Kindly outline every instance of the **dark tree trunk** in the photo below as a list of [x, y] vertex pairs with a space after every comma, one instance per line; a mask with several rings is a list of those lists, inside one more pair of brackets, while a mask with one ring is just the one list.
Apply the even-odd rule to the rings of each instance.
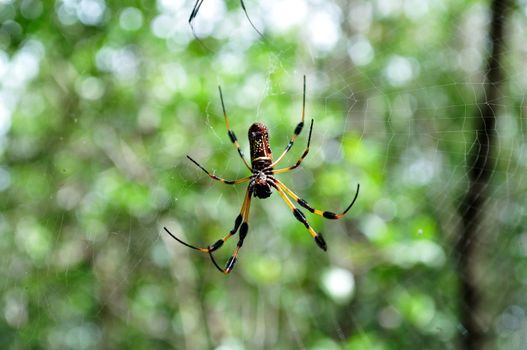
[[460, 281], [460, 320], [464, 329], [461, 341], [462, 349], [481, 349], [484, 341], [484, 326], [480, 320], [481, 312], [481, 295], [475, 270], [477, 261], [476, 254], [484, 216], [484, 204], [487, 198], [486, 189], [495, 164], [492, 155], [495, 134], [496, 116], [499, 106], [498, 101], [501, 83], [503, 79], [502, 64], [502, 56], [504, 40], [504, 30], [507, 12], [510, 7], [510, 0], [492, 0], [490, 17], [491, 19], [488, 42], [491, 48], [487, 63], [486, 78], [483, 94], [475, 111], [475, 142], [468, 160], [469, 187], [460, 207], [460, 212], [462, 220], [462, 232], [456, 248], [458, 257], [458, 270]]

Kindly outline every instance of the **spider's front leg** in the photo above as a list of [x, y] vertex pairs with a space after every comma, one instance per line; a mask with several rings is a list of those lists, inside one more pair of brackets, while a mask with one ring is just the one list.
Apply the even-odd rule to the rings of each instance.
[[[304, 74], [303, 81], [303, 103], [302, 107], [301, 120], [297, 125], [294, 130], [293, 134], [288, 144], [283, 152], [272, 164], [268, 166], [268, 168], [272, 168], [276, 166], [283, 158], [289, 151], [292, 147], [296, 139], [300, 134], [302, 130], [304, 125], [305, 109], [305, 105], [306, 83], [306, 78]], [[312, 127], [312, 122], [311, 124], [311, 129]], [[310, 133], [311, 135], [311, 130]]]
[[310, 142], [312, 134], [313, 124], [314, 120], [312, 118], [309, 131], [308, 142], [306, 147], [304, 151], [301, 156], [294, 165], [281, 169], [273, 169], [272, 172], [273, 174], [280, 173], [288, 172], [299, 167], [308, 154], [310, 149]]
[[243, 183], [248, 181], [253, 177], [251, 176], [253, 175], [242, 178], [235, 180], [227, 180], [217, 176], [211, 173], [189, 156], [187, 154], [187, 158], [206, 173], [209, 177], [215, 180], [219, 181], [223, 183], [233, 185], [231, 184], [236, 184]]
[[252, 171], [252, 168], [247, 161], [244, 156], [244, 155], [237, 138], [234, 132], [231, 130], [228, 116], [226, 112], [222, 91], [220, 86], [218, 86], [219, 93], [220, 95], [220, 99], [224, 116], [224, 118], [229, 138], [237, 150], [240, 157], [248, 169]]

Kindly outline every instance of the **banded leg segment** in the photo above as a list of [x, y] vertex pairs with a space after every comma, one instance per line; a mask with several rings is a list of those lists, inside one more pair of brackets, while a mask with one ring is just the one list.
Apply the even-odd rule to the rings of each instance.
[[280, 186], [274, 183], [271, 183], [273, 187], [277, 190], [279, 194], [283, 199], [292, 211], [295, 218], [303, 224], [312, 236], [319, 248], [325, 251], [327, 250], [327, 245], [321, 233], [317, 233], [310, 225], [307, 220], [304, 214], [297, 208], [294, 205]]
[[187, 154], [187, 158], [191, 161], [201, 169], [210, 177], [215, 180], [217, 180], [223, 183], [232, 185], [246, 182], [250, 180], [252, 176], [253, 175], [249, 176], [235, 180], [227, 180], [219, 177], [213, 174], [212, 174], [197, 162], [189, 156]]
[[245, 205], [243, 213], [243, 221], [241, 224], [239, 234], [239, 239], [236, 247], [232, 255], [228, 260], [226, 264], [224, 269], [221, 269], [215, 260], [211, 252], [209, 250], [209, 254], [215, 266], [222, 272], [227, 275], [232, 271], [236, 262], [239, 251], [243, 245], [244, 240], [246, 237], [249, 228], [248, 223], [248, 219], [250, 208], [252, 190], [248, 188], [247, 192], [248, 196], [246, 202], [244, 202]]
[[[174, 239], [180, 243], [192, 249], [209, 254], [223, 246], [224, 243], [232, 236], [236, 234], [242, 223], [248, 203], [250, 199], [250, 195], [249, 190], [247, 190], [244, 199], [240, 213], [237, 217], [235, 221], [233, 229], [224, 237], [218, 240], [214, 243], [210, 245], [206, 248], [198, 247], [187, 243], [178, 238], [173, 234], [164, 226], [164, 230]], [[222, 269], [215, 264], [221, 271]]]
[[304, 159], [305, 159], [309, 152], [310, 146], [310, 142], [312, 133], [313, 123], [314, 120], [312, 118], [311, 122], [307, 146], [303, 153], [297, 162], [292, 166], [290, 166], [286, 168], [274, 170], [273, 168], [272, 173], [277, 173], [282, 173], [290, 171], [300, 166], [300, 165]]
[[213, 244], [209, 245], [207, 248], [197, 247], [193, 245], [187, 243], [178, 238], [173, 234], [164, 226], [164, 230], [174, 239], [185, 246], [198, 251], [211, 254], [210, 253], [220, 248], [229, 238], [235, 234], [240, 226], [242, 220], [242, 216], [241, 214], [236, 218], [234, 227], [224, 238], [220, 239]]
[[304, 124], [305, 109], [305, 105], [306, 83], [306, 78], [304, 74], [303, 81], [303, 101], [301, 117], [301, 122], [295, 127], [293, 135], [290, 140], [288, 144], [283, 152], [268, 168], [272, 168], [278, 164], [289, 151], [293, 145], [296, 139], [301, 132], [303, 128]]
[[247, 161], [244, 156], [243, 152], [240, 147], [240, 145], [234, 132], [231, 130], [228, 116], [227, 115], [224, 103], [221, 87], [219, 86], [218, 86], [220, 97], [223, 112], [227, 130], [228, 130], [228, 135], [231, 141], [237, 150], [239, 155], [244, 163], [248, 169], [252, 171], [252, 168]]
[[357, 190], [354, 198], [348, 207], [341, 213], [337, 214], [332, 212], [319, 210], [312, 207], [304, 200], [300, 198], [291, 190], [276, 178], [273, 178], [273, 181], [301, 206], [306, 209], [310, 212], [328, 219], [339, 219], [343, 217], [351, 208], [355, 202], [359, 194], [360, 184], [357, 185]]

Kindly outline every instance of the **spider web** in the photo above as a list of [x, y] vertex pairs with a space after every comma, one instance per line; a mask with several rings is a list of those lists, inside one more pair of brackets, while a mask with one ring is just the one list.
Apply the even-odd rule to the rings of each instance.
[[[108, 38], [84, 58], [74, 55], [65, 66], [53, 66], [51, 50], [45, 50], [38, 35], [18, 51], [27, 56], [0, 55], [0, 72], [3, 76], [0, 104], [1, 190], [7, 193], [1, 216], [3, 322], [0, 326], [6, 346], [64, 348], [166, 347], [196, 349], [328, 349], [455, 348], [458, 336], [466, 334], [459, 321], [455, 247], [460, 233], [459, 204], [468, 186], [467, 156], [474, 148], [475, 111], [488, 84], [482, 79], [486, 60], [487, 4], [480, 1], [349, 1], [337, 2], [292, 0], [244, 1], [252, 20], [267, 36], [264, 42], [250, 26], [237, 1], [207, 0], [195, 20], [195, 29], [204, 46], [195, 42], [186, 22], [194, 1], [157, 1], [155, 9], [121, 8], [96, 0], [83, 2], [58, 1], [55, 13], [64, 30], [75, 23], [90, 26], [109, 24], [136, 36], [132, 45]], [[487, 101], [498, 109], [497, 135], [490, 160], [494, 163], [473, 263], [484, 298], [482, 310], [474, 310], [489, 335], [488, 348], [514, 349], [526, 347], [525, 297], [521, 291], [526, 282], [525, 179], [521, 175], [527, 163], [524, 117], [526, 3], [510, 10], [503, 65], [505, 76], [499, 101]], [[310, 152], [300, 168], [278, 178], [316, 208], [339, 212], [352, 200], [357, 182], [362, 186], [357, 203], [341, 221], [328, 221], [306, 213], [314, 230], [323, 232], [329, 251], [322, 253], [276, 193], [266, 201], [252, 200], [249, 233], [234, 271], [226, 278], [215, 270], [207, 256], [187, 249], [163, 234], [163, 226], [189, 243], [206, 247], [229, 231], [240, 209], [245, 187], [216, 184], [184, 158], [189, 154], [217, 175], [232, 179], [248, 174], [226, 135], [217, 88], [221, 84], [232, 127], [247, 155], [246, 129], [257, 120], [269, 126], [274, 157], [281, 153], [301, 116], [303, 74], [307, 76], [306, 121], [315, 120]], [[35, 128], [63, 108], [70, 129], [53, 134], [53, 128]], [[305, 129], [281, 165], [295, 164], [307, 142]], [[56, 103], [41, 87], [53, 80], [55, 95], [78, 98], [80, 106]], [[221, 264], [227, 260], [236, 244], [235, 236], [216, 255]], [[29, 177], [28, 164], [39, 177]], [[127, 92], [117, 94], [112, 85]]]
[[[480, 4], [465, 7], [454, 38], [436, 40], [430, 56], [413, 53], [399, 53], [395, 44], [385, 51], [373, 47], [363, 26], [374, 26], [360, 17], [370, 11], [383, 18], [405, 17], [415, 22], [431, 20], [432, 26], [452, 10], [437, 3], [400, 2], [397, 6], [378, 1], [373, 9], [367, 4], [358, 3], [348, 8], [356, 34], [349, 40], [346, 54], [332, 35], [342, 30], [334, 26], [343, 17], [341, 10], [331, 4], [292, 2], [257, 4], [276, 21], [265, 26], [286, 31], [290, 26], [308, 22], [321, 33], [306, 27], [301, 31], [307, 58], [302, 60], [304, 69], [286, 67], [281, 52], [273, 56], [265, 78], [266, 90], [261, 94], [262, 77], [250, 77], [247, 84], [257, 91], [256, 97], [242, 88], [237, 106], [249, 107], [259, 101], [257, 116], [283, 132], [277, 137], [286, 143], [288, 127], [296, 124], [294, 109], [283, 111], [274, 120], [266, 105], [270, 99], [288, 96], [297, 110], [301, 94], [284, 92], [284, 86], [273, 85], [272, 75], [285, 70], [287, 88], [299, 82], [304, 71], [311, 71], [308, 81], [308, 116], [316, 116], [312, 150], [303, 170], [289, 175], [284, 180], [300, 193], [311, 190], [312, 203], [326, 204], [332, 194], [347, 195], [358, 181], [362, 184], [361, 203], [353, 212], [352, 224], [326, 223], [313, 219], [314, 226], [331, 233], [329, 258], [307, 252], [314, 263], [292, 258], [299, 253], [298, 243], [288, 244], [266, 232], [283, 233], [296, 224], [284, 207], [254, 203], [251, 221], [251, 234], [243, 249], [244, 279], [257, 289], [258, 298], [251, 297], [252, 291], [233, 289], [223, 283], [219, 288], [228, 288], [227, 306], [210, 306], [233, 330], [210, 323], [211, 331], [223, 336], [223, 347], [232, 348], [281, 346], [303, 348], [339, 348], [343, 346], [362, 348], [391, 348], [390, 343], [374, 330], [375, 323], [384, 335], [404, 332], [406, 347], [426, 346], [452, 347], [463, 330], [456, 319], [458, 303], [455, 281], [456, 244], [460, 223], [458, 202], [467, 185], [467, 156], [475, 146], [473, 134], [475, 110], [485, 87], [481, 74], [485, 63], [486, 9]], [[491, 291], [491, 286], [499, 280], [500, 272], [515, 261], [508, 249], [512, 238], [502, 238], [497, 234], [509, 221], [501, 217], [514, 206], [511, 188], [526, 188], [518, 172], [523, 165], [518, 160], [524, 129], [520, 119], [524, 106], [522, 96], [505, 88], [500, 101], [488, 101], [499, 108], [498, 140], [491, 158], [495, 163], [479, 248], [481, 255], [473, 264], [482, 264], [479, 282], [490, 305], [483, 312], [482, 321], [498, 339], [493, 345], [521, 347], [524, 318], [523, 300], [512, 297], [519, 281], [506, 281], [509, 298]], [[291, 271], [318, 271], [308, 279], [316, 286], [306, 287], [305, 280], [285, 282]], [[272, 286], [265, 287], [265, 273], [260, 272], [259, 279], [249, 276], [255, 272], [254, 264], [279, 275]], [[432, 56], [442, 54], [453, 60], [452, 68], [441, 70]], [[506, 66], [513, 87], [525, 74]], [[321, 57], [337, 56], [321, 69], [315, 69], [312, 63]], [[390, 273], [397, 279], [381, 288], [376, 278]], [[332, 336], [314, 341], [308, 337], [312, 329]], [[305, 240], [305, 232], [286, 239], [295, 242]], [[460, 53], [432, 51], [440, 47], [458, 49]], [[383, 183], [383, 192], [374, 194], [375, 180]], [[264, 246], [265, 262], [258, 256], [263, 252], [253, 249]], [[307, 169], [310, 163], [320, 165], [320, 170]], [[513, 60], [516, 53], [514, 47], [506, 53]], [[238, 37], [251, 34], [247, 31], [235, 31]], [[520, 221], [519, 207], [511, 215]], [[443, 77], [428, 72], [439, 69]], [[249, 117], [244, 119], [246, 126], [253, 120]], [[437, 290], [437, 285], [444, 283], [446, 288]], [[374, 55], [386, 56], [373, 61]], [[290, 15], [293, 8], [299, 18]], [[510, 46], [516, 46], [513, 34]], [[233, 169], [230, 163], [221, 169]], [[295, 152], [302, 148], [300, 139]], [[490, 247], [501, 252], [496, 255]]]
[[[412, 28], [440, 26], [438, 15], [452, 16], [452, 8], [438, 3], [401, 2], [395, 5], [380, 1], [373, 5], [357, 3], [348, 8], [353, 35], [349, 38], [346, 53], [339, 44], [339, 35], [345, 36], [335, 24], [346, 17], [341, 9], [327, 4], [292, 2], [258, 4], [271, 16], [266, 27], [288, 29], [286, 24], [311, 23], [316, 32], [307, 28], [298, 35], [308, 56], [303, 68], [287, 68], [280, 51], [271, 61], [266, 78], [266, 97], [256, 94], [260, 101], [257, 116], [282, 129], [295, 123], [290, 110], [273, 120], [265, 105], [275, 96], [292, 95], [292, 105], [298, 109], [299, 94], [283, 92], [284, 86], [274, 86], [271, 76], [284, 70], [288, 88], [308, 70], [308, 116], [316, 116], [312, 150], [302, 170], [284, 180], [300, 193], [310, 190], [315, 203], [336, 203], [328, 200], [333, 195], [350, 193], [356, 181], [362, 184], [361, 204], [351, 212], [353, 224], [324, 223], [313, 218], [314, 226], [331, 233], [328, 260], [315, 253], [305, 253], [325, 266], [308, 279], [318, 287], [307, 287], [301, 278], [297, 283], [279, 278], [270, 286], [243, 274], [258, 290], [257, 302], [241, 290], [229, 291], [227, 308], [213, 307], [227, 324], [239, 324], [228, 332], [219, 325], [211, 325], [211, 331], [231, 335], [223, 338], [223, 347], [342, 348], [391, 348], [385, 336], [404, 331], [405, 347], [453, 347], [458, 336], [466, 332], [457, 320], [458, 306], [455, 266], [457, 257], [454, 249], [460, 230], [459, 201], [468, 184], [467, 156], [478, 145], [474, 143], [475, 110], [486, 87], [481, 74], [485, 65], [486, 10], [482, 4], [464, 5], [455, 36], [429, 43], [431, 55], [403, 50], [393, 43], [386, 50], [374, 47], [367, 35], [374, 19], [406, 18]], [[520, 227], [510, 222], [520, 222], [521, 210], [514, 203], [512, 188], [525, 188], [525, 181], [521, 179], [524, 127], [521, 118], [524, 106], [522, 94], [511, 91], [526, 74], [513, 66], [518, 54], [515, 35], [508, 38], [506, 73], [508, 79], [499, 101], [486, 101], [500, 109], [496, 131], [498, 135], [491, 159], [495, 163], [478, 246], [480, 256], [471, 264], [480, 265], [478, 279], [486, 301], [493, 305], [477, 311], [485, 328], [496, 337], [494, 346], [520, 348], [525, 341], [524, 299], [514, 297], [521, 280], [500, 280], [500, 271], [505, 271], [516, 261], [509, 245], [522, 239]], [[267, 232], [283, 232], [292, 218], [283, 207], [261, 204], [253, 212], [265, 211], [273, 223], [266, 223], [253, 213], [249, 243], [245, 244], [242, 261], [246, 265], [259, 258], [252, 247], [267, 247], [265, 269], [277, 269], [281, 278], [289, 275], [288, 267], [302, 275], [303, 264], [313, 266], [298, 256], [297, 243], [285, 243]], [[381, 287], [377, 279], [390, 274], [397, 279]], [[238, 102], [244, 107], [255, 103], [244, 93]], [[309, 335], [312, 331], [331, 335], [314, 341]], [[261, 84], [262, 78], [253, 77], [248, 85]], [[496, 291], [495, 283], [505, 283], [505, 290]], [[517, 12], [510, 23], [519, 25]], [[325, 61], [321, 68], [312, 66], [317, 61]], [[393, 31], [404, 33], [411, 30], [402, 27]], [[242, 323], [230, 314], [231, 307]], [[292, 241], [305, 239], [299, 233]], [[309, 169], [311, 163], [320, 166], [315, 170]], [[507, 238], [500, 237], [499, 232], [505, 230]], [[337, 56], [334, 60], [322, 60], [328, 56]], [[383, 189], [375, 194], [379, 181]], [[423, 39], [416, 35], [414, 45]], [[460, 45], [462, 52], [453, 52]], [[438, 282], [446, 288], [437, 289]], [[275, 299], [282, 301], [277, 308]]]

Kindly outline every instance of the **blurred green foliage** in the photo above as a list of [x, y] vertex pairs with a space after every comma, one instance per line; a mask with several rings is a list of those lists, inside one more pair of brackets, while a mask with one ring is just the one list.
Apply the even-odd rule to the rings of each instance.
[[[187, 22], [194, 1], [0, 0], [0, 347], [4, 349], [44, 348], [57, 349], [123, 348], [230, 349], [453, 349], [462, 330], [457, 319], [458, 300], [454, 250], [459, 224], [457, 205], [466, 188], [465, 154], [473, 147], [473, 112], [484, 85], [483, 77], [486, 54], [487, 2], [479, 1], [245, 1], [252, 19], [265, 34], [263, 41], [249, 25], [237, 1], [205, 1], [195, 21], [197, 41]], [[525, 209], [527, 150], [525, 135], [525, 1], [518, 1], [508, 25], [506, 65], [507, 80], [500, 105], [496, 162], [479, 260], [473, 262], [480, 274], [487, 307], [480, 320], [487, 326], [489, 348], [513, 349], [525, 346], [526, 298], [522, 290], [527, 281]], [[247, 154], [246, 129], [257, 120], [269, 126], [274, 153], [279, 155], [300, 118], [303, 74], [307, 76], [307, 120], [315, 119], [311, 150], [301, 168], [279, 178], [317, 208], [338, 211], [351, 201], [357, 183], [362, 184], [358, 201], [345, 218], [335, 222], [308, 215], [313, 228], [324, 233], [329, 247], [327, 254], [318, 249], [307, 231], [297, 222], [278, 195], [252, 203], [249, 232], [235, 270], [227, 278], [216, 271], [207, 257], [180, 245], [162, 232], [163, 225], [188, 242], [205, 246], [226, 235], [239, 211], [245, 187], [216, 184], [185, 158], [188, 154], [219, 175], [231, 180], [248, 174], [226, 135], [217, 88], [221, 84], [231, 125]], [[282, 165], [293, 164], [303, 151], [307, 137], [305, 130]], [[233, 238], [216, 256], [225, 262], [236, 243]]]

